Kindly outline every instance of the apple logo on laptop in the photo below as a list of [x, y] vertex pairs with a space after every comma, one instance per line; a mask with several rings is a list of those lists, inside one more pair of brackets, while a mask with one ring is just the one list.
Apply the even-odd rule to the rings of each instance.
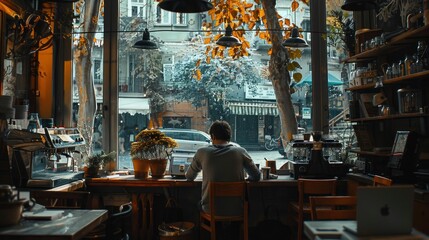
[[380, 211], [382, 216], [388, 216], [389, 214], [389, 208], [387, 204], [386, 204], [382, 207], [381, 207]]

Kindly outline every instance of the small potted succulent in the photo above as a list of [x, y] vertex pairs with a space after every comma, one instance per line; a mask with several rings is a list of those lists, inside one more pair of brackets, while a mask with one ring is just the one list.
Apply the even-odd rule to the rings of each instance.
[[85, 171], [85, 177], [99, 177], [99, 171], [103, 168], [105, 168], [105, 170], [111, 171], [113, 166], [111, 165], [115, 163], [116, 155], [116, 151], [115, 153], [114, 151], [107, 154], [102, 153], [98, 153], [91, 156], [87, 158], [86, 162]]

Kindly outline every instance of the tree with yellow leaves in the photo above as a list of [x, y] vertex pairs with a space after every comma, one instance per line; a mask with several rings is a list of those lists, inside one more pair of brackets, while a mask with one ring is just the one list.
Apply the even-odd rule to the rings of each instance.
[[[281, 135], [284, 143], [290, 142], [293, 134], [297, 132], [298, 126], [292, 102], [290, 85], [292, 80], [290, 73], [302, 67], [292, 59], [301, 58], [301, 51], [297, 49], [289, 49], [282, 46], [283, 40], [289, 37], [292, 28], [297, 26], [289, 20], [279, 15], [276, 9], [276, 0], [257, 0], [250, 2], [243, 0], [218, 0], [211, 3], [215, 6], [208, 12], [213, 22], [205, 25], [204, 27], [209, 30], [204, 37], [204, 43], [208, 44], [206, 49], [207, 61], [209, 62], [211, 58], [221, 58], [228, 56], [234, 59], [249, 55], [250, 44], [246, 39], [245, 33], [250, 30], [255, 32], [260, 38], [265, 40], [271, 45], [269, 66], [269, 78], [272, 83], [276, 97], [282, 129]], [[238, 46], [227, 48], [223, 46], [209, 44], [218, 40], [222, 36], [216, 29], [220, 27], [226, 28], [228, 26], [232, 28], [232, 35], [240, 40], [242, 44]], [[296, 11], [300, 6], [299, 0], [292, 0], [291, 5], [292, 12]], [[293, 80], [299, 82], [302, 77], [300, 73], [294, 73]], [[195, 69], [195, 76], [197, 79], [201, 77], [201, 70]], [[261, 22], [266, 29], [256, 29], [257, 22]], [[300, 2], [308, 5], [310, 0], [300, 0]]]

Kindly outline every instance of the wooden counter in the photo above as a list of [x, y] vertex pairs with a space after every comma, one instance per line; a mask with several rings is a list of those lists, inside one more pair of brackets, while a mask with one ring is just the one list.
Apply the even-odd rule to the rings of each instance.
[[[86, 179], [86, 188], [93, 194], [97, 194], [105, 200], [114, 198], [115, 194], [122, 196], [127, 195], [132, 203], [133, 209], [132, 219], [133, 217], [132, 234], [135, 239], [152, 239], [161, 218], [166, 213], [165, 208], [166, 199], [172, 197], [183, 212], [183, 220], [196, 223], [196, 232], [199, 232], [198, 226], [199, 216], [199, 212], [197, 208], [197, 204], [201, 198], [201, 176], [194, 181], [188, 181], [184, 179], [174, 179], [167, 175], [162, 179], [155, 179], [149, 178], [145, 180], [139, 179], [135, 179], [133, 175], [126, 176], [116, 176], [105, 178], [98, 178]], [[279, 175], [277, 179], [262, 180], [258, 182], [247, 182], [249, 204], [250, 208], [249, 213], [249, 226], [254, 227], [260, 222], [267, 219], [276, 219], [282, 222], [288, 222], [288, 203], [293, 200], [297, 200], [297, 180], [287, 175]], [[346, 180], [340, 180], [339, 188], [339, 192], [346, 191]]]
[[[117, 176], [102, 178], [90, 178], [85, 180], [87, 185], [87, 186], [94, 187], [118, 186], [123, 187], [164, 187], [190, 187], [201, 186], [202, 177], [198, 177], [193, 181], [188, 181], [185, 179], [174, 179], [169, 176], [167, 176], [161, 179], [154, 179], [149, 177], [148, 179], [138, 179], [134, 178], [134, 175], [128, 175], [124, 176]], [[248, 185], [252, 187], [275, 186], [296, 186], [297, 182], [298, 181], [288, 175], [279, 175], [277, 179], [262, 180], [258, 182], [248, 182]]]

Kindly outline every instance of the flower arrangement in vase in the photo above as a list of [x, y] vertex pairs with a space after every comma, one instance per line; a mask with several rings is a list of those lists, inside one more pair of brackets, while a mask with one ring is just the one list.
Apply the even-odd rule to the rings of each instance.
[[178, 146], [175, 140], [167, 136], [163, 133], [157, 129], [146, 129], [139, 132], [136, 136], [135, 141], [131, 145], [131, 149], [130, 153], [132, 157], [134, 168], [135, 178], [147, 178], [148, 176], [149, 169], [151, 170], [151, 174], [153, 178], [163, 178], [166, 168], [168, 159], [170, 156], [173, 149]]

